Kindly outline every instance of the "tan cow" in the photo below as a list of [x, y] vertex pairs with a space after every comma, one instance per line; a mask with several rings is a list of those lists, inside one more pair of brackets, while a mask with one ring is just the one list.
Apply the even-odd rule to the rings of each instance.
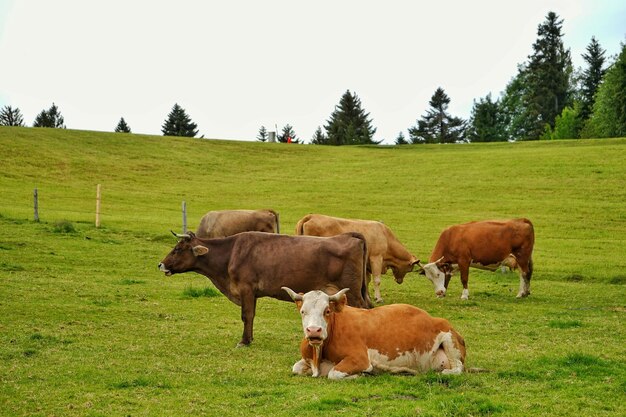
[[344, 289], [331, 296], [321, 291], [312, 291], [303, 295], [283, 287], [295, 302], [301, 316], [304, 335], [300, 348], [302, 358], [293, 367], [292, 372], [299, 375], [326, 376], [330, 379], [340, 379], [357, 376], [362, 373], [372, 373], [383, 372], [416, 374], [433, 370], [447, 374], [460, 374], [464, 369], [466, 351], [464, 340], [451, 326], [447, 320], [433, 317], [421, 309], [405, 304], [393, 304], [368, 310], [347, 306], [345, 294], [349, 289]]
[[395, 236], [389, 227], [382, 223], [377, 221], [347, 219], [317, 214], [308, 214], [298, 221], [296, 228], [296, 235], [331, 236], [351, 231], [361, 233], [366, 239], [368, 251], [368, 268], [374, 281], [375, 302], [383, 303], [380, 290], [381, 277], [390, 267], [397, 283], [402, 283], [406, 274], [412, 271], [414, 266], [420, 261], [406, 249]]
[[202, 218], [196, 232], [196, 236], [202, 238], [217, 238], [230, 236], [241, 232], [250, 231], [256, 231], [272, 233], [280, 233], [279, 224], [279, 216], [277, 212], [270, 209], [264, 210], [229, 210], [211, 211], [205, 214]]
[[421, 266], [425, 274], [433, 283], [436, 295], [440, 297], [445, 296], [449, 282], [453, 273], [458, 270], [460, 273], [463, 290], [461, 298], [465, 300], [469, 299], [468, 280], [470, 267], [495, 271], [500, 266], [515, 269], [519, 268], [520, 286], [517, 298], [525, 297], [530, 294], [530, 281], [533, 270], [532, 254], [534, 243], [534, 229], [530, 220], [523, 218], [503, 221], [482, 221], [450, 226], [442, 232], [432, 253], [428, 264]]

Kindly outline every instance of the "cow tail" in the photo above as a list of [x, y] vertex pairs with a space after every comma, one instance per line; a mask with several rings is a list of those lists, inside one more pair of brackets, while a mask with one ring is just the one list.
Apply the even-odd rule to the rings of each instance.
[[361, 289], [361, 293], [362, 297], [365, 302], [366, 308], [373, 308], [369, 294], [367, 283], [367, 275], [368, 253], [368, 248], [367, 243], [364, 236], [360, 233], [355, 232], [351, 232], [352, 236], [361, 240], [363, 245], [362, 283]]
[[305, 223], [310, 219], [310, 215], [307, 215], [305, 216], [297, 222], [295, 233], [297, 235], [304, 235], [304, 223]]

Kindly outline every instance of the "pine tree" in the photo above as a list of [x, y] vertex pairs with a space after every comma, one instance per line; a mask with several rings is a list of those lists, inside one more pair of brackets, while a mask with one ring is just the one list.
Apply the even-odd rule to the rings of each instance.
[[533, 123], [527, 139], [538, 139], [544, 130], [545, 124], [549, 124], [553, 129], [556, 116], [560, 114], [565, 106], [572, 104], [570, 98], [570, 79], [573, 69], [569, 50], [564, 49], [561, 32], [563, 21], [553, 12], [549, 12], [545, 20], [538, 28], [538, 38], [533, 45], [533, 53], [529, 58], [527, 79], [528, 89], [525, 98], [527, 110], [526, 116]]
[[530, 132], [533, 131], [537, 118], [532, 116], [525, 99], [528, 91], [528, 72], [525, 64], [518, 65], [518, 73], [507, 85], [500, 101], [500, 108], [503, 118], [503, 122], [506, 128], [506, 135], [508, 139], [517, 140], [522, 140], [530, 138]]
[[185, 110], [176, 103], [173, 107], [167, 118], [162, 126], [162, 132], [164, 136], [174, 136], [195, 137], [198, 132], [196, 124], [191, 121], [190, 117], [186, 114]]
[[118, 123], [118, 124], [115, 129], [115, 132], [118, 133], [131, 133], [131, 129], [130, 128], [127, 124], [123, 117], [122, 117]]
[[328, 139], [324, 134], [321, 127], [319, 126], [318, 126], [312, 138], [311, 143], [311, 144], [315, 144], [320, 145], [328, 144]]
[[626, 137], [626, 44], [622, 44], [622, 49], [617, 59], [607, 70], [603, 80], [598, 89], [595, 98], [592, 114], [585, 127], [582, 136], [587, 137], [609, 138], [610, 137]]
[[365, 113], [361, 106], [361, 102], [357, 95], [347, 90], [341, 98], [338, 106], [336, 106], [325, 127], [327, 134], [327, 144], [332, 145], [374, 144], [381, 143], [372, 140], [377, 128], [372, 128], [372, 122], [369, 118], [369, 113]]
[[259, 130], [258, 134], [256, 138], [258, 141], [265, 142], [268, 140], [268, 134], [266, 129], [265, 126], [261, 126]]
[[405, 145], [409, 143], [406, 139], [404, 133], [401, 131], [400, 131], [395, 141], [395, 144], [398, 145]]
[[581, 56], [589, 66], [583, 71], [581, 91], [582, 95], [581, 100], [580, 117], [583, 122], [587, 120], [591, 114], [597, 90], [606, 72], [604, 68], [605, 58], [605, 51], [600, 45], [593, 36], [590, 43], [586, 49], [587, 53]]
[[485, 98], [481, 98], [478, 102], [474, 101], [467, 134], [469, 140], [473, 142], [486, 142], [507, 141], [506, 127], [504, 121], [504, 116], [502, 112], [498, 101], [493, 102], [490, 93]]
[[59, 111], [57, 106], [53, 103], [49, 110], [43, 110], [37, 115], [33, 124], [33, 127], [37, 127], [58, 128], [65, 129], [64, 119]]
[[465, 128], [465, 122], [463, 119], [449, 115], [447, 110], [450, 99], [446, 94], [443, 89], [439, 87], [435, 92], [429, 102], [431, 107], [423, 117], [419, 120], [417, 125], [408, 129], [409, 136], [413, 144], [428, 143], [454, 143], [463, 140]]
[[290, 124], [286, 124], [283, 128], [281, 133], [278, 137], [278, 141], [282, 143], [300, 143], [299, 139], [297, 137], [293, 128]]
[[13, 108], [8, 105], [3, 107], [0, 111], [0, 125], [5, 126], [24, 126], [23, 116], [22, 115], [19, 108]]

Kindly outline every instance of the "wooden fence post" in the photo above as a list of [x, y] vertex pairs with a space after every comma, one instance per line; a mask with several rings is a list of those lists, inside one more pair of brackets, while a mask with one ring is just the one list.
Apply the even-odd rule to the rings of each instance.
[[182, 220], [183, 222], [182, 233], [185, 234], [187, 233], [187, 218], [186, 207], [186, 203], [184, 200], [182, 203]]
[[96, 228], [100, 228], [100, 217], [101, 197], [101, 185], [97, 184], [96, 208], [96, 220], [95, 224]]
[[34, 220], [35, 222], [39, 222], [38, 203], [38, 190], [36, 187], [34, 190]]

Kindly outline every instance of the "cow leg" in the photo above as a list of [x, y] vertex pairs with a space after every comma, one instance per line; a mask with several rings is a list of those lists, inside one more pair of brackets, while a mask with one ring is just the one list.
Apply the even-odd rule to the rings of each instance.
[[453, 337], [451, 332], [441, 333], [441, 339], [442, 341], [438, 353], [442, 348], [447, 358], [446, 368], [441, 371], [444, 374], [461, 374], [464, 369], [463, 360], [462, 362], [461, 352], [454, 343]]
[[463, 290], [461, 298], [463, 300], [468, 300], [469, 298], [468, 282], [469, 274], [469, 264], [463, 264], [459, 263], [458, 268], [459, 266], [461, 282], [463, 286]]
[[374, 284], [374, 288], [375, 302], [379, 304], [385, 303], [382, 298], [380, 290], [381, 279], [382, 267], [382, 257], [377, 257], [375, 258], [370, 258], [370, 262]]
[[373, 367], [369, 360], [368, 354], [363, 355], [346, 357], [332, 368], [328, 373], [328, 379], [339, 379], [354, 378], [363, 372], [369, 372], [373, 371]]
[[256, 307], [256, 298], [250, 289], [245, 289], [240, 292], [241, 306], [241, 315], [244, 327], [242, 338], [237, 347], [249, 346], [253, 339], [253, 324]]
[[533, 265], [532, 264], [532, 259], [528, 259], [530, 260], [524, 265], [520, 264], [519, 267], [520, 282], [520, 286], [519, 291], [516, 298], [522, 298], [530, 295], [530, 281], [532, 274]]

